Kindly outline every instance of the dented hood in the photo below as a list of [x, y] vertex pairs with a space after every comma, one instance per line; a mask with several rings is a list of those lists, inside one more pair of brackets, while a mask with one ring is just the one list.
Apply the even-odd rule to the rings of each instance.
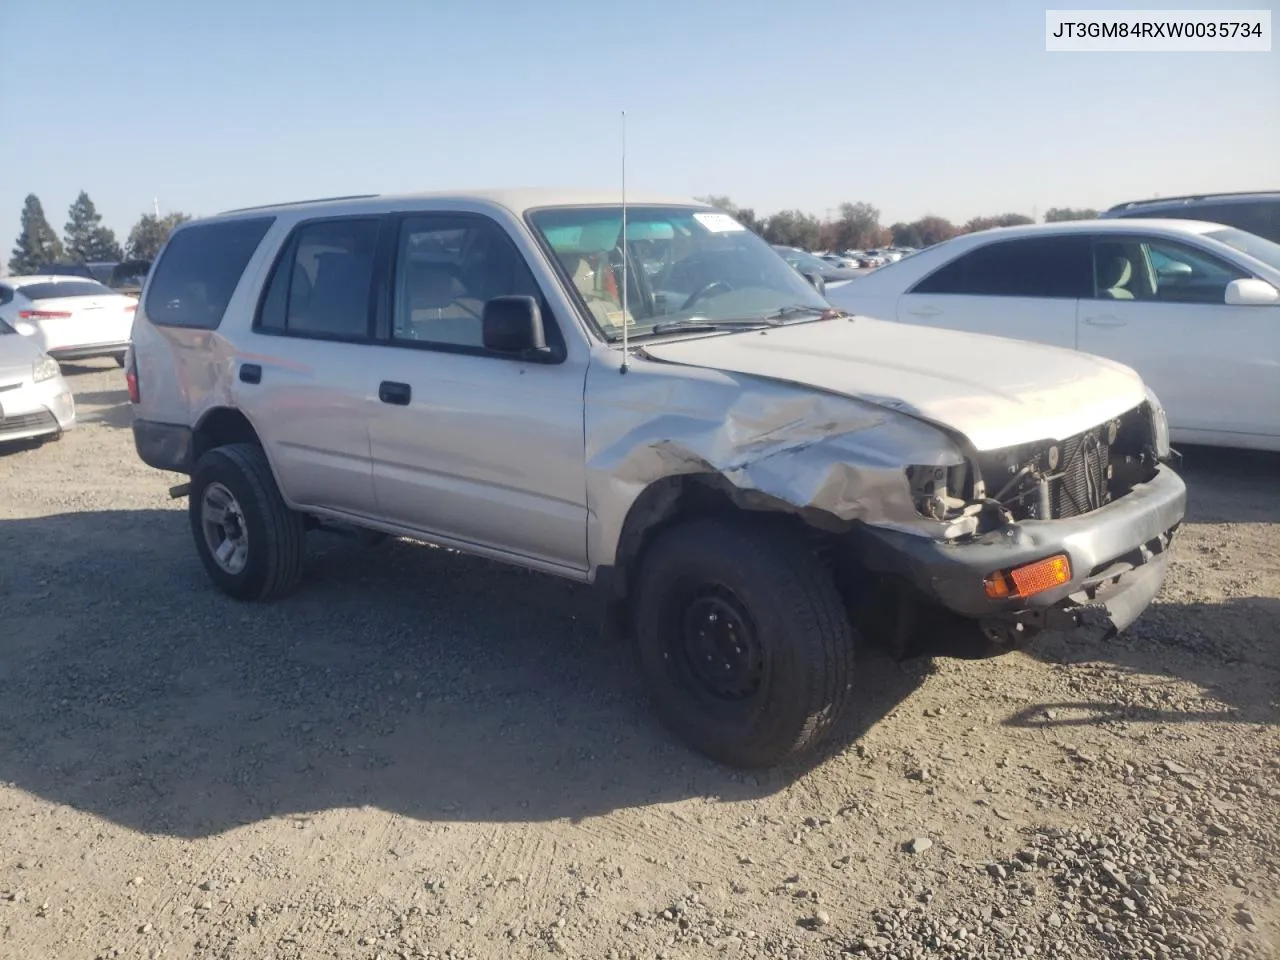
[[645, 345], [643, 353], [655, 360], [758, 376], [835, 393], [920, 417], [962, 433], [980, 452], [1040, 440], [1062, 440], [1140, 405], [1147, 397], [1142, 380], [1130, 368], [1089, 354], [1016, 340], [856, 317], [788, 325], [775, 328]]

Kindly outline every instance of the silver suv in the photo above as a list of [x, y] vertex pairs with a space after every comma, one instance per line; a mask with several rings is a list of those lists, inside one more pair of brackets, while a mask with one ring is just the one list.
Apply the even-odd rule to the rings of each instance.
[[631, 639], [659, 714], [700, 751], [735, 766], [767, 766], [815, 748], [853, 699], [855, 638], [868, 637], [906, 655], [922, 635], [1010, 645], [1044, 628], [1113, 631], [1125, 628], [1156, 595], [1185, 505], [1160, 404], [1130, 368], [1069, 350], [847, 316], [732, 216], [696, 202], [647, 197], [621, 208], [615, 196], [522, 191], [465, 195], [366, 196], [237, 211], [186, 224], [173, 234], [145, 284], [127, 365], [137, 452], [152, 467], [185, 474], [193, 542], [212, 581], [236, 599], [275, 598], [300, 582], [308, 530], [333, 523], [428, 541], [598, 586]]

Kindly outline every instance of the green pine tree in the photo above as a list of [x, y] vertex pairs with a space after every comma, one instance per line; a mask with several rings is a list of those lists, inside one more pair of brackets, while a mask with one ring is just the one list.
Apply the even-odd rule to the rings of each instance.
[[31, 194], [26, 197], [21, 216], [21, 230], [8, 265], [10, 273], [14, 275], [28, 274], [37, 270], [42, 263], [55, 262], [63, 259], [63, 249], [58, 237], [45, 216], [42, 205], [37, 196]]
[[101, 224], [101, 217], [87, 193], [83, 189], [69, 209], [69, 220], [65, 227], [65, 248], [72, 260], [84, 262], [117, 261], [121, 259], [121, 250], [112, 231]]

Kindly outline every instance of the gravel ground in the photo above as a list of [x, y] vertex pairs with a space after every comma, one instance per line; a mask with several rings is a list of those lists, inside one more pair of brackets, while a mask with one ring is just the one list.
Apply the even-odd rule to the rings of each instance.
[[119, 368], [93, 363], [71, 369], [82, 424], [59, 442], [0, 453], [0, 958], [495, 958], [499, 957], [1262, 958], [1280, 954], [1280, 457], [1188, 451], [1192, 505], [1163, 595], [1123, 639], [1091, 645], [1044, 638], [1028, 650], [989, 660], [923, 659], [897, 666], [869, 654], [861, 659], [862, 706], [831, 756], [809, 767], [753, 776], [728, 772], [686, 751], [654, 723], [623, 648], [603, 635], [592, 594], [577, 586], [404, 541], [368, 548], [336, 536], [315, 536], [306, 583], [295, 596], [271, 606], [242, 606], [215, 593], [199, 566], [171, 480], [136, 461]]

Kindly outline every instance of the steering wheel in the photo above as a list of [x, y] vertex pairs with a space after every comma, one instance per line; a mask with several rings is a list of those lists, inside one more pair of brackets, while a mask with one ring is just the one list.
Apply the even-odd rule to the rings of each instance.
[[680, 312], [686, 311], [700, 299], [718, 289], [726, 292], [734, 289], [730, 284], [722, 280], [713, 280], [697, 288], [686, 300], [680, 308]]

